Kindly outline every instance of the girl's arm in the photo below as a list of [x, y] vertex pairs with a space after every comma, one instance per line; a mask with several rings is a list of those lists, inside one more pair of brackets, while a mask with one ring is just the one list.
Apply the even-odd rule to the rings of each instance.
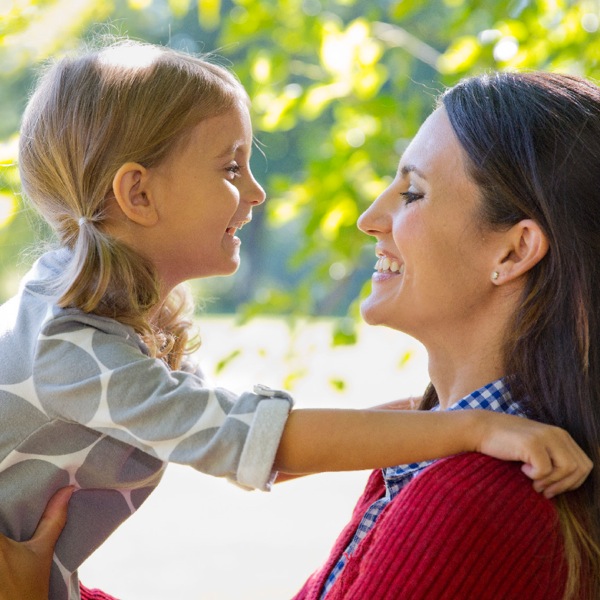
[[500, 459], [523, 462], [523, 472], [534, 481], [534, 488], [549, 497], [581, 485], [591, 470], [593, 464], [566, 431], [522, 418], [484, 410], [441, 411], [436, 412], [381, 410], [300, 409], [292, 411], [286, 424], [275, 459], [274, 469], [285, 474], [297, 475], [330, 471], [363, 470], [435, 459], [470, 451], [480, 452]]

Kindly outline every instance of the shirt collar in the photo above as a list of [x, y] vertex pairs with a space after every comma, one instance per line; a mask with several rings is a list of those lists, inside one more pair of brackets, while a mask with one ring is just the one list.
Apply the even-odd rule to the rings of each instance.
[[[498, 379], [478, 389], [451, 405], [447, 410], [483, 409], [515, 415], [524, 416], [518, 404], [513, 399], [508, 384], [505, 379]], [[413, 475], [433, 463], [435, 461], [424, 461], [391, 467], [383, 470], [384, 479], [390, 483]], [[438, 404], [431, 410], [436, 411], [440, 409]]]

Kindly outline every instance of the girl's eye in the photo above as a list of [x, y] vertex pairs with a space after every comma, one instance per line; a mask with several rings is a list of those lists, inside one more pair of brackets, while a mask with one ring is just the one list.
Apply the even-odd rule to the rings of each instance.
[[404, 199], [405, 200], [405, 204], [409, 204], [415, 201], [422, 199], [424, 196], [424, 194], [407, 190], [409, 191], [401, 192], [400, 194]]
[[231, 178], [232, 179], [233, 179], [239, 176], [241, 171], [241, 166], [236, 162], [232, 163], [226, 167], [226, 171], [230, 174]]

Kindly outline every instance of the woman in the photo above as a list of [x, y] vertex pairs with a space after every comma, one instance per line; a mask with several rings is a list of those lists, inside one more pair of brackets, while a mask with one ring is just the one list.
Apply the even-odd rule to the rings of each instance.
[[[393, 183], [358, 220], [361, 230], [376, 238], [377, 263], [371, 293], [361, 307], [367, 323], [390, 326], [418, 338], [428, 350], [431, 383], [422, 402], [425, 409], [485, 408], [490, 401], [500, 403], [502, 409], [566, 428], [595, 462], [599, 456], [600, 342], [600, 89], [578, 77], [545, 73], [503, 73], [469, 79], [447, 91], [404, 154]], [[349, 524], [338, 540], [326, 565], [310, 578], [296, 598], [411, 598], [529, 598], [600, 598], [600, 478], [596, 470], [580, 489], [564, 495], [554, 503], [529, 491], [522, 476], [513, 466], [472, 453], [432, 463], [408, 465], [373, 474]]]

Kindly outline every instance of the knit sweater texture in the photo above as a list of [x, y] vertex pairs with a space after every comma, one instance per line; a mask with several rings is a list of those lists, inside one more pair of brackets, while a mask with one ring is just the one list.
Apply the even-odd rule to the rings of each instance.
[[[561, 600], [565, 588], [566, 572], [563, 541], [557, 512], [552, 502], [536, 492], [517, 464], [500, 461], [483, 455], [470, 453], [438, 461], [426, 469], [401, 491], [386, 508], [373, 528], [359, 545], [325, 600], [426, 600]], [[336, 542], [327, 563], [309, 578], [294, 600], [319, 600], [325, 580], [354, 533], [366, 509], [385, 492], [381, 471], [374, 471], [371, 476], [348, 524]]]

